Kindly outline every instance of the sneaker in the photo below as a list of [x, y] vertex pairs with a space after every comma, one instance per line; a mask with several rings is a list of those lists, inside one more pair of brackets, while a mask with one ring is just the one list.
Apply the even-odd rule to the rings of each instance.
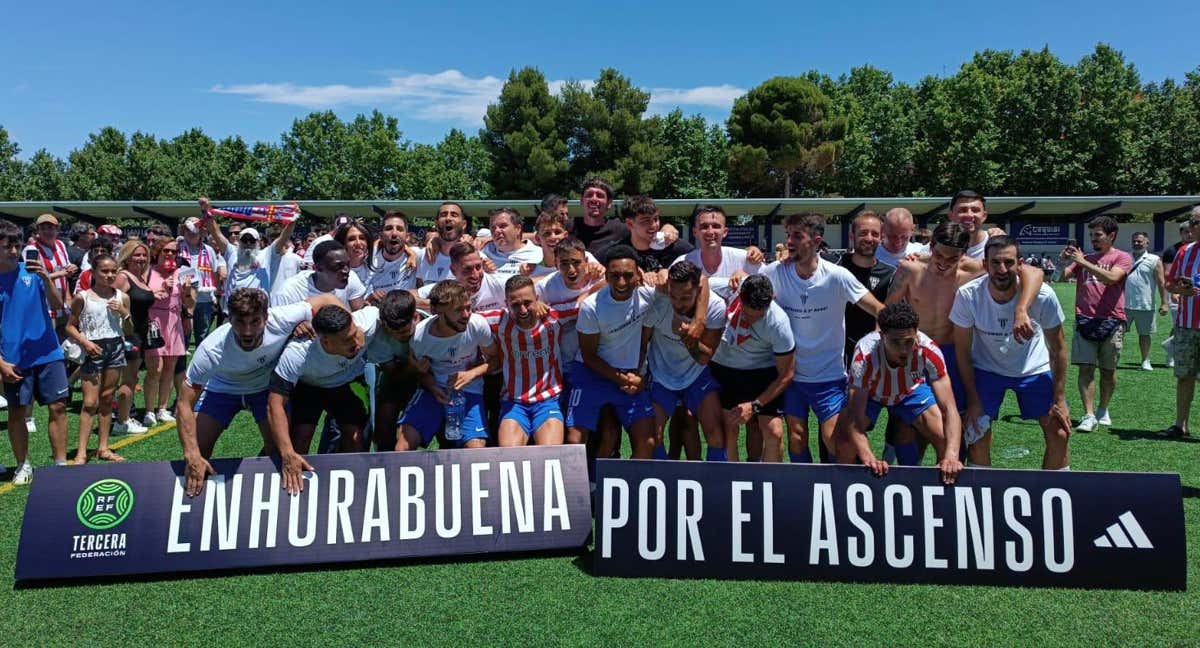
[[1178, 425], [1172, 425], [1162, 430], [1157, 433], [1157, 436], [1167, 438], [1184, 438], [1189, 436], [1188, 432], [1184, 430]]
[[165, 423], [174, 422], [175, 418], [168, 410], [164, 409], [159, 409], [156, 416], [157, 420], [161, 423]]
[[55, 466], [65, 466], [69, 465], [69, 462], [65, 459], [57, 459], [53, 462]]
[[32, 481], [33, 473], [32, 467], [26, 460], [16, 471], [12, 480], [13, 485], [27, 485]]
[[1094, 432], [1098, 422], [1096, 416], [1089, 414], [1083, 417], [1076, 429], [1078, 432]]
[[1108, 410], [1101, 410], [1097, 412], [1097, 423], [1100, 425], [1109, 426], [1113, 425]]
[[1145, 359], [1141, 364], [1140, 368], [1144, 371], [1152, 371], [1153, 369], [1149, 359]]
[[7, 408], [8, 403], [6, 399], [2, 396], [0, 396], [0, 409], [4, 409]]
[[36, 427], [36, 423], [32, 417], [28, 417], [26, 420], [27, 431], [30, 433], [33, 433], [37, 431]]
[[119, 435], [137, 435], [144, 434], [149, 430], [132, 417], [125, 422], [114, 423], [113, 428], [113, 433]]
[[147, 411], [142, 421], [143, 425], [147, 428], [152, 428], [157, 425], [157, 420], [155, 415], [153, 412]]
[[1174, 368], [1175, 366], [1175, 362], [1173, 358], [1174, 357], [1168, 357], [1167, 362], [1166, 360], [1165, 366], [1168, 368]]

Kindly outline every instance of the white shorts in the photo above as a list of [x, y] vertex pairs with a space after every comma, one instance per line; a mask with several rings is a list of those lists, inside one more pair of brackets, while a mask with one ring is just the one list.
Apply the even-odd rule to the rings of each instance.
[[1156, 332], [1156, 324], [1157, 312], [1153, 310], [1135, 310], [1127, 309], [1126, 312], [1130, 331], [1136, 327], [1138, 335], [1147, 336]]

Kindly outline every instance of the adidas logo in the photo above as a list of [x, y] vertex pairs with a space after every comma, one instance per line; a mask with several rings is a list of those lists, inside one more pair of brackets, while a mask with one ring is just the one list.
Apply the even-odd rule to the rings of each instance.
[[1105, 533], [1094, 539], [1094, 546], [1101, 548], [1125, 548], [1152, 549], [1153, 545], [1136, 519], [1129, 510], [1119, 516], [1118, 521], [1106, 528]]

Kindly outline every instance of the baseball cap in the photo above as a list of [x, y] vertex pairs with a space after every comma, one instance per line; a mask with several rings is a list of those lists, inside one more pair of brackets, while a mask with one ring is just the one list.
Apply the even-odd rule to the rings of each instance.
[[52, 214], [46, 213], [38, 216], [35, 222], [35, 226], [40, 225], [44, 223], [50, 223], [58, 227], [59, 223], [57, 218]]
[[246, 227], [241, 230], [238, 235], [239, 239], [244, 238], [248, 236], [253, 238], [256, 241], [260, 240], [260, 235], [255, 228], [250, 227]]
[[103, 235], [108, 236], [119, 237], [123, 235], [122, 231], [118, 226], [111, 224], [104, 224], [97, 228], [97, 233]]
[[196, 217], [189, 217], [184, 221], [184, 225], [186, 229], [190, 232], [195, 233], [199, 232], [199, 227], [200, 219]]
[[476, 233], [476, 238], [491, 238], [491, 231], [487, 228], [480, 228]]

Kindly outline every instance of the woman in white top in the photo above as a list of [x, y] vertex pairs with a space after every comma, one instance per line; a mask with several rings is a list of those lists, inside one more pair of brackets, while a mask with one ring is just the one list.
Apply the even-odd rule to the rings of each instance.
[[124, 324], [130, 314], [129, 296], [113, 287], [118, 274], [117, 261], [109, 255], [101, 255], [92, 259], [92, 288], [76, 293], [71, 303], [71, 313], [65, 330], [68, 336], [78, 343], [86, 356], [80, 371], [82, 381], [83, 403], [80, 415], [79, 441], [74, 464], [87, 463], [87, 448], [94, 418], [99, 411], [99, 425], [97, 458], [106, 461], [124, 461], [124, 458], [109, 449], [108, 443], [112, 420], [113, 396], [126, 363]]

